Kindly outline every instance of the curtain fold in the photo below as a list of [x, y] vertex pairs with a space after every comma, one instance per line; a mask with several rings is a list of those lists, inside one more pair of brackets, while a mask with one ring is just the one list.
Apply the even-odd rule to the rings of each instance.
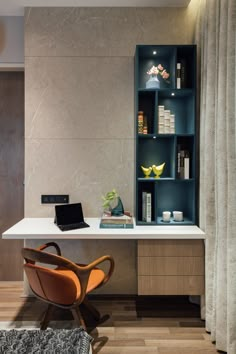
[[235, 68], [236, 64], [235, 53], [236, 0], [201, 0], [200, 13], [197, 28], [196, 41], [199, 50], [200, 64], [200, 150], [200, 226], [206, 233], [206, 329], [211, 332], [212, 340], [216, 342], [217, 349], [226, 351], [230, 354], [236, 354], [236, 143], [235, 129], [236, 121], [235, 109], [236, 105], [235, 86]]

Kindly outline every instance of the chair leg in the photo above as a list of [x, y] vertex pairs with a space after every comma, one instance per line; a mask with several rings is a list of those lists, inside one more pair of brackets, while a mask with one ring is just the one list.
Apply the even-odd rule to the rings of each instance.
[[81, 326], [86, 330], [87, 330], [85, 322], [81, 314], [79, 307], [71, 309], [72, 314], [74, 318], [74, 319], [79, 326], [83, 325]]
[[94, 318], [94, 319], [98, 321], [101, 317], [100, 313], [99, 312], [89, 301], [87, 297], [85, 297], [83, 301], [83, 303], [88, 310], [90, 311]]
[[40, 330], [45, 330], [47, 327], [50, 320], [51, 315], [53, 311], [53, 305], [51, 304], [49, 304], [45, 313], [44, 314], [43, 318], [40, 324]]

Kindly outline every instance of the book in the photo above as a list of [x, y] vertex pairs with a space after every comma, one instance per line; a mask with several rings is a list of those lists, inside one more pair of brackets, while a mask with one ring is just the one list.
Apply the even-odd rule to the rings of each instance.
[[144, 190], [142, 193], [142, 221], [146, 221], [146, 194], [147, 194]]
[[164, 132], [165, 134], [169, 134], [170, 132], [170, 110], [164, 110]]
[[111, 229], [113, 228], [117, 229], [124, 228], [129, 228], [129, 229], [134, 227], [134, 225], [132, 224], [108, 224], [100, 223], [100, 228], [106, 229], [105, 228]]
[[181, 89], [181, 63], [179, 63], [181, 62], [177, 63], [176, 78], [176, 87], [177, 89]]
[[147, 193], [146, 196], [146, 222], [151, 222], [152, 206], [152, 198], [151, 193]]
[[189, 177], [190, 163], [189, 152], [187, 151], [185, 152], [184, 161], [184, 179], [189, 179]]
[[158, 133], [160, 134], [164, 134], [164, 105], [158, 105]]
[[152, 208], [152, 197], [151, 193], [143, 191], [142, 194], [142, 221], [147, 222], [151, 222]]
[[181, 179], [189, 179], [190, 177], [190, 155], [188, 150], [184, 150], [179, 147], [181, 146], [178, 146], [177, 159], [177, 177]]
[[101, 218], [100, 224], [100, 228], [132, 228], [134, 227], [133, 220], [132, 216], [128, 215], [116, 216], [110, 216], [104, 213]]
[[147, 120], [147, 116], [144, 116], [143, 125], [143, 134], [148, 134], [148, 127]]
[[185, 58], [183, 58], [180, 60], [181, 64], [180, 75], [181, 88], [185, 88], [187, 87], [186, 76], [186, 62]]
[[178, 143], [177, 148], [177, 177], [180, 178], [180, 153], [181, 147]]
[[143, 130], [144, 120], [143, 111], [139, 111], [138, 114], [138, 132], [139, 134], [143, 134]]
[[184, 179], [184, 164], [185, 150], [180, 150], [180, 179]]

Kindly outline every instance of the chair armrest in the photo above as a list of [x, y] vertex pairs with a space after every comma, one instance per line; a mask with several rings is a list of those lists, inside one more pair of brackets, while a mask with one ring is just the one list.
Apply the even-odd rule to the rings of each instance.
[[81, 303], [84, 299], [86, 295], [86, 291], [89, 277], [92, 270], [95, 269], [97, 265], [102, 263], [106, 261], [110, 261], [110, 267], [104, 279], [98, 287], [99, 287], [105, 284], [110, 278], [114, 270], [114, 260], [112, 256], [107, 255], [99, 258], [87, 265], [77, 264], [71, 264], [67, 266], [69, 269], [73, 270], [79, 279], [81, 286], [81, 294], [79, 298], [78, 300], [77, 298], [77, 303]]
[[86, 272], [91, 271], [91, 270], [96, 268], [96, 266], [104, 262], [108, 261], [110, 262], [110, 266], [108, 271], [103, 281], [100, 285], [101, 286], [105, 284], [110, 278], [113, 273], [114, 269], [114, 265], [115, 265], [113, 257], [109, 255], [105, 255], [95, 260], [89, 264], [85, 266], [77, 265], [79, 273], [80, 272]]
[[40, 250], [41, 251], [47, 248], [48, 247], [54, 247], [56, 250], [57, 255], [61, 256], [61, 251], [59, 246], [54, 242], [49, 242], [47, 243], [42, 245], [37, 248], [37, 250]]

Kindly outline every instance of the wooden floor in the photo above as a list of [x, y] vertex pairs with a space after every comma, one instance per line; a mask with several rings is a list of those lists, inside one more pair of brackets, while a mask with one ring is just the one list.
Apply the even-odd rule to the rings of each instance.
[[[141, 317], [137, 317], [137, 309], [135, 299], [128, 298], [104, 299], [100, 299], [96, 298], [91, 301], [104, 316], [103, 321], [95, 327], [91, 321], [87, 317], [87, 322], [90, 327], [90, 333], [94, 339], [93, 344], [93, 354], [141, 354], [211, 354], [218, 353], [210, 340], [210, 336], [205, 331], [204, 326], [204, 322], [197, 317], [154, 317], [155, 313], [147, 312], [149, 317], [145, 317], [145, 305], [141, 312]], [[26, 299], [22, 297], [22, 282], [0, 282], [0, 322], [7, 321], [40, 321], [45, 305], [34, 298]], [[55, 320], [61, 320], [63, 315], [64, 321], [71, 319], [69, 312], [62, 314], [55, 310]], [[160, 316], [163, 316], [163, 312], [160, 312]], [[160, 307], [164, 308], [163, 302]], [[150, 303], [147, 309], [150, 310]]]

